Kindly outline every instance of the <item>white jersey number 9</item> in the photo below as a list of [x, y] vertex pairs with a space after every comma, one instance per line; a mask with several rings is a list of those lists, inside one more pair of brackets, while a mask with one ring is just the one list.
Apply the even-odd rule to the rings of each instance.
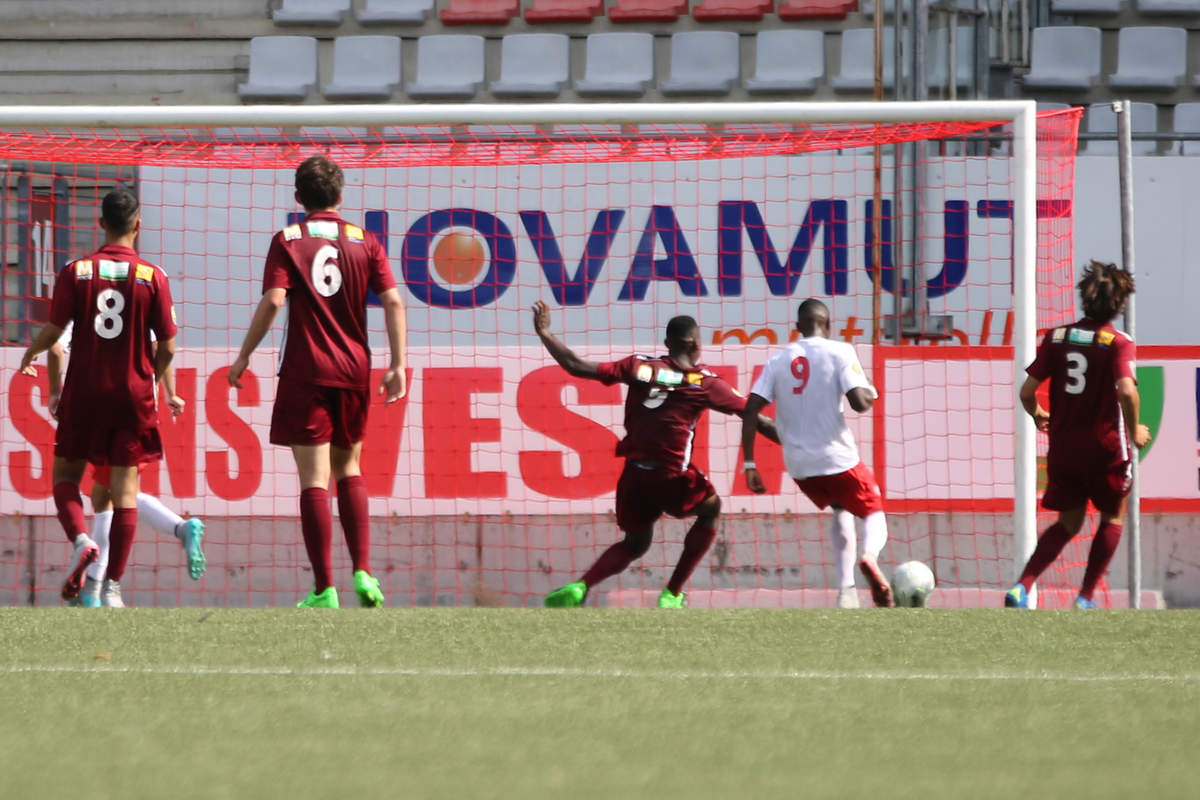
[[97, 297], [97, 314], [94, 320], [94, 331], [103, 339], [116, 339], [123, 331], [123, 320], [120, 315], [125, 307], [125, 298], [117, 289], [108, 288], [100, 292]]
[[311, 271], [312, 282], [317, 293], [323, 297], [332, 297], [340, 290], [342, 283], [342, 273], [335, 262], [339, 256], [339, 250], [332, 245], [323, 245], [314, 256]]

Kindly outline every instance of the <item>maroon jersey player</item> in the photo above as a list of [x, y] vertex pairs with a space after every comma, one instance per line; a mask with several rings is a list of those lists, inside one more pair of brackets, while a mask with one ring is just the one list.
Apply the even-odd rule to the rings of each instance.
[[[155, 382], [162, 378], [171, 407], [182, 407], [167, 369], [174, 355], [177, 329], [168, 280], [163, 270], [141, 258], [133, 248], [141, 223], [137, 197], [127, 189], [114, 189], [103, 198], [101, 222], [106, 242], [96, 253], [66, 265], [56, 280], [48, 322], [25, 353], [20, 370], [33, 376], [32, 358], [56, 343], [69, 323], [74, 323], [73, 350], [57, 412], [53, 494], [59, 518], [75, 549], [62, 594], [68, 601], [78, 596], [85, 571], [100, 553], [86, 531], [79, 485], [87, 462], [111, 468], [111, 494], [114, 507], [110, 539], [110, 557], [100, 597], [107, 606], [122, 606], [119, 583], [127, 563], [137, 523], [138, 466], [161, 458], [162, 447], [157, 427]], [[151, 331], [157, 338], [157, 349], [153, 349]]]
[[360, 458], [370, 396], [370, 360], [366, 321], [368, 289], [374, 290], [382, 302], [390, 349], [390, 363], [379, 388], [389, 404], [405, 396], [405, 311], [382, 245], [361, 228], [342, 220], [336, 209], [340, 203], [344, 176], [336, 163], [319, 155], [300, 163], [295, 175], [296, 199], [306, 210], [306, 219], [277, 233], [270, 244], [264, 274], [264, 291], [239, 354], [227, 377], [236, 386], [253, 352], [271, 326], [280, 307], [289, 304], [288, 326], [270, 431], [270, 442], [292, 448], [301, 483], [300, 510], [303, 538], [314, 573], [314, 590], [298, 604], [302, 607], [339, 607], [331, 572], [331, 515], [328, 488], [331, 475], [336, 480], [339, 514], [353, 566], [355, 590], [363, 607], [379, 607], [385, 601], [377, 579], [371, 575], [369, 561], [370, 540], [366, 485], [361, 475]]
[[[1139, 397], [1134, 369], [1135, 347], [1131, 338], [1111, 325], [1135, 289], [1132, 275], [1114, 265], [1092, 261], [1078, 285], [1085, 316], [1073, 324], [1048, 330], [1019, 392], [1023, 407], [1033, 418], [1039, 430], [1048, 432], [1047, 484], [1042, 507], [1058, 512], [1058, 521], [1044, 531], [1017, 584], [1005, 596], [1005, 606], [1023, 608], [1028, 606], [1028, 593], [1039, 576], [1081, 528], [1089, 500], [1100, 513], [1100, 523], [1090, 551], [1086, 570], [1075, 607], [1094, 608], [1093, 594], [1119, 542], [1132, 472], [1133, 446], [1144, 447], [1151, 438], [1147, 427], [1139, 423]], [[1050, 380], [1050, 411], [1041, 407], [1036, 396], [1040, 384]]]
[[[584, 361], [549, 332], [549, 308], [540, 300], [533, 307], [533, 326], [549, 354], [572, 376], [596, 379], [606, 384], [623, 383], [628, 386], [625, 408], [626, 435], [615, 452], [626, 459], [616, 490], [616, 518], [625, 538], [608, 548], [580, 579], [551, 592], [544, 601], [548, 607], [575, 607], [581, 605], [592, 585], [621, 572], [650, 548], [654, 523], [664, 513], [677, 517], [697, 517], [685, 538], [683, 552], [658, 602], [660, 607], [677, 608], [684, 606], [683, 586], [715, 538], [720, 501], [712, 484], [690, 459], [696, 423], [706, 408], [741, 415], [747, 401], [722, 378], [700, 365], [699, 329], [693, 317], [676, 316], [667, 323], [665, 344], [669, 354], [658, 357], [633, 355], [615, 362], [599, 363]], [[759, 429], [776, 441], [773, 420], [759, 416]]]

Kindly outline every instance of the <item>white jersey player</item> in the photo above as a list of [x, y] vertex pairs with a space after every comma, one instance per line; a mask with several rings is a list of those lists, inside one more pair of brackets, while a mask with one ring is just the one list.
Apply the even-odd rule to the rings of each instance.
[[[99, 549], [99, 557], [87, 568], [87, 577], [78, 597], [79, 606], [91, 607], [124, 605], [118, 593], [101, 596], [101, 588], [107, 567], [110, 547], [109, 536], [113, 515], [113, 508], [109, 491], [109, 468], [92, 466], [94, 483], [91, 494], [93, 517], [91, 537]], [[186, 552], [190, 578], [199, 579], [205, 571], [206, 561], [201, 544], [204, 532], [204, 523], [198, 516], [185, 519], [167, 507], [155, 496], [140, 492], [136, 496], [139, 514], [155, 531], [178, 538]], [[58, 341], [48, 350], [47, 367], [49, 386], [49, 408], [51, 415], [57, 418], [58, 402], [61, 396], [64, 357], [69, 353], [73, 323], [68, 323]], [[173, 395], [174, 379], [167, 383], [172, 390], [168, 395], [170, 407], [177, 416], [183, 409], [183, 400]], [[152, 330], [150, 336], [153, 342], [155, 336]]]
[[[744, 419], [755, 419], [766, 404], [776, 404], [776, 423], [786, 467], [800, 489], [819, 508], [833, 507], [833, 534], [840, 581], [838, 607], [858, 607], [853, 568], [856, 554], [855, 516], [863, 521], [863, 555], [858, 565], [870, 587], [875, 604], [884, 607], [892, 605], [891, 587], [876, 562], [888, 536], [879, 485], [871, 471], [861, 460], [856, 443], [843, 415], [843, 398], [859, 414], [870, 410], [878, 394], [866, 377], [852, 345], [828, 339], [830, 324], [828, 308], [820, 300], [808, 299], [799, 306], [797, 328], [803, 337], [780, 348], [769, 358], [752, 389]], [[758, 494], [766, 490], [754, 461], [754, 427], [743, 427], [742, 440], [747, 487]]]

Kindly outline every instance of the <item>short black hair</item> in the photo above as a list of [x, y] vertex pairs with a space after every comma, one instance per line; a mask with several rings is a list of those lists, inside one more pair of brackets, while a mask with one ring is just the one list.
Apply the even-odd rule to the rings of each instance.
[[808, 298], [799, 305], [797, 315], [797, 324], [806, 319], [819, 320], [829, 320], [829, 310], [826, 304], [820, 300], [815, 298]]
[[1127, 299], [1135, 290], [1134, 278], [1129, 272], [1111, 263], [1093, 260], [1083, 269], [1083, 276], [1077, 285], [1085, 315], [1099, 322], [1109, 322], [1120, 312]]
[[300, 201], [306, 210], [321, 210], [335, 207], [340, 201], [344, 183], [343, 173], [339, 165], [325, 156], [317, 155], [307, 159], [297, 167], [295, 175], [295, 185]]
[[698, 324], [693, 317], [685, 315], [680, 315], [669, 320], [666, 327], [666, 339], [674, 341], [681, 341], [690, 333], [698, 328]]
[[130, 189], [119, 187], [107, 192], [102, 201], [102, 217], [106, 231], [113, 235], [120, 236], [130, 233], [133, 229], [139, 213], [140, 205], [136, 196]]

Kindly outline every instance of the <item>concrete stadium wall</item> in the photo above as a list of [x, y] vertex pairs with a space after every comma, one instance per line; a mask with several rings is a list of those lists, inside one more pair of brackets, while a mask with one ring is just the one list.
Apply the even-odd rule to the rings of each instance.
[[[618, 535], [608, 515], [600, 518], [469, 517], [374, 520], [372, 563], [392, 606], [469, 605], [510, 606], [538, 605], [546, 591], [574, 578]], [[296, 519], [210, 518], [205, 541], [209, 570], [201, 583], [187, 579], [178, 542], [142, 528], [124, 584], [126, 599], [139, 606], [289, 606], [312, 587]], [[717, 542], [688, 585], [696, 593], [763, 586], [773, 590], [823, 590], [833, 582], [826, 536], [829, 515], [784, 518], [731, 515], [723, 520]], [[933, 565], [943, 592], [980, 587], [993, 592], [1006, 588], [1012, 580], [1010, 515], [917, 514], [890, 516], [891, 540], [883, 558], [890, 565], [915, 557]], [[56, 605], [70, 549], [55, 518], [10, 516], [0, 519], [0, 605]], [[1145, 515], [1143, 518], [1143, 588], [1160, 592], [1168, 608], [1200, 607], [1200, 515]], [[671, 520], [660, 525], [654, 548], [621, 579], [600, 587], [605, 592], [653, 592], [660, 591], [678, 554], [687, 523]], [[1123, 604], [1128, 582], [1126, 547], [1123, 541], [1109, 576], [1114, 606]], [[350, 569], [335, 523], [334, 548], [335, 578], [347, 589]], [[832, 605], [832, 593], [817, 593], [805, 604]], [[995, 531], [996, 536], [973, 536], [973, 530]], [[768, 597], [762, 605], [786, 604]], [[597, 604], [610, 601], [600, 594]]]

